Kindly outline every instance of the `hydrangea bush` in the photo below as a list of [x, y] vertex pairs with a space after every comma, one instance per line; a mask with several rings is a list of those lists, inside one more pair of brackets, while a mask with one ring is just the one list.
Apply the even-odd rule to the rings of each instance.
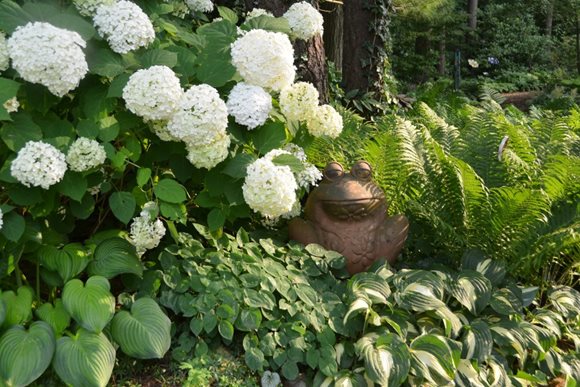
[[[169, 321], [151, 297], [157, 297], [159, 272], [147, 268], [156, 267], [158, 252], [168, 244], [179, 244], [181, 232], [195, 233], [195, 224], [206, 224], [210, 233], [218, 237], [224, 230], [296, 216], [300, 211], [300, 198], [321, 178], [319, 170], [307, 161], [304, 150], [317, 135], [337, 136], [340, 132], [339, 119], [328, 111], [313, 124], [309, 113], [321, 108], [311, 86], [297, 80], [291, 39], [296, 37], [290, 20], [255, 11], [245, 20], [228, 8], [215, 7], [211, 1], [163, 2], [111, 0], [46, 1], [42, 2], [3, 0], [0, 5], [0, 251], [8, 258], [0, 261], [0, 355], [24, 333], [38, 338], [39, 345], [0, 359], [0, 379], [16, 385], [31, 383], [52, 364], [55, 371], [66, 384], [79, 385], [82, 376], [97, 386], [106, 384], [115, 361], [114, 342], [122, 352], [137, 358], [162, 357], [169, 347]], [[103, 364], [99, 371], [90, 364]]]

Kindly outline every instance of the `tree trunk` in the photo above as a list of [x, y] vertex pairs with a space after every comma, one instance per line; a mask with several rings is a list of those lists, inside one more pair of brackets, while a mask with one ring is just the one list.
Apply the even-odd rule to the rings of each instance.
[[575, 27], [576, 39], [576, 62], [577, 72], [580, 76], [580, 17], [578, 13], [578, 11], [576, 11], [576, 23]]
[[[300, 40], [296, 40], [293, 45], [295, 50], [295, 64], [297, 68], [298, 76], [301, 80], [312, 83], [318, 91], [320, 96], [320, 102], [323, 104], [328, 102], [329, 96], [326, 64], [325, 62], [326, 58], [323, 41], [321, 36], [316, 36], [306, 42]], [[282, 16], [291, 4], [283, 0], [245, 0], [246, 9], [249, 11], [254, 8], [262, 8], [269, 11], [278, 17]], [[318, 0], [313, 3], [314, 8], [318, 8]]]
[[478, 0], [468, 0], [468, 26], [471, 31], [475, 31], [477, 27], [477, 18], [478, 4]]
[[[380, 97], [389, 92], [386, 78], [389, 72], [389, 64], [387, 55], [390, 43], [390, 38], [388, 28], [389, 20], [388, 13], [390, 9], [390, 0], [348, 0], [344, 3], [344, 30], [343, 41], [344, 45], [343, 52], [343, 80], [346, 91], [357, 90], [362, 93], [369, 91], [377, 92]], [[378, 10], [373, 13], [372, 9]]]
[[554, 6], [554, 4], [555, 0], [551, 0], [548, 4], [547, 6], [545, 24], [545, 32], [547, 36], [552, 36], [553, 26]]
[[344, 24], [343, 15], [343, 6], [338, 4], [330, 3], [325, 3], [330, 5], [322, 13], [324, 20], [324, 46], [326, 54], [328, 60], [332, 61], [335, 65], [336, 71], [342, 72], [343, 43], [343, 28]]
[[440, 41], [439, 44], [439, 55], [438, 70], [438, 74], [442, 76], [446, 75], [446, 43], [445, 36], [443, 36]]

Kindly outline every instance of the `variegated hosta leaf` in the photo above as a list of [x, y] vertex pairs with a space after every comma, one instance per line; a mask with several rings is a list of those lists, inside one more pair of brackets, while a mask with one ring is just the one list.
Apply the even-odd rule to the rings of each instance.
[[101, 331], [113, 317], [115, 310], [115, 297], [109, 292], [110, 286], [108, 280], [100, 276], [93, 276], [88, 279], [84, 285], [81, 280], [76, 279], [70, 280], [64, 287], [62, 295], [62, 301], [64, 306], [67, 311], [77, 323], [89, 331], [97, 333]]
[[129, 273], [142, 277], [143, 273], [143, 266], [136, 254], [136, 249], [131, 243], [121, 238], [112, 238], [103, 241], [96, 247], [93, 260], [89, 265], [88, 270], [90, 275], [99, 275], [110, 279], [120, 274]]
[[124, 311], [118, 312], [113, 319], [112, 323], [111, 332], [114, 339], [120, 346], [124, 353], [132, 357], [141, 359], [162, 358], [169, 348], [171, 341], [170, 331], [171, 327], [171, 322], [155, 301], [150, 298], [140, 298], [131, 306], [131, 313]]
[[550, 331], [556, 339], [560, 339], [562, 335], [561, 326], [565, 325], [564, 321], [561, 315], [550, 310], [545, 309], [541, 308], [538, 308], [533, 311], [533, 316], [531, 321], [533, 324], [541, 326]]
[[567, 286], [559, 286], [550, 292], [548, 296], [552, 304], [556, 309], [566, 317], [570, 317], [575, 316], [580, 314], [580, 292], [574, 289]]
[[526, 347], [528, 350], [534, 350], [540, 353], [544, 353], [545, 352], [540, 340], [538, 333], [535, 328], [532, 324], [526, 321], [519, 322], [519, 329], [526, 343]]
[[496, 387], [511, 387], [512, 384], [506, 372], [506, 368], [508, 368], [492, 359], [487, 360], [488, 368], [485, 376], [487, 381], [490, 386]]
[[522, 364], [525, 363], [527, 356], [527, 351], [526, 349], [527, 345], [526, 340], [522, 334], [517, 322], [509, 320], [504, 320], [495, 324], [490, 327], [494, 341], [500, 348], [509, 349], [510, 347], [515, 350], [516, 354], [521, 360]]
[[50, 364], [55, 350], [55, 337], [52, 328], [45, 322], [38, 321], [32, 323], [28, 330], [19, 325], [14, 326], [6, 331], [0, 339], [0, 379], [9, 386], [24, 386], [31, 383], [43, 374]]
[[503, 288], [495, 291], [492, 296], [490, 303], [491, 307], [498, 313], [504, 315], [521, 314], [523, 307], [522, 303], [518, 296], [511, 290], [507, 288]]
[[364, 272], [355, 275], [349, 282], [349, 291], [356, 297], [363, 295], [367, 297], [373, 304], [388, 304], [388, 298], [391, 293], [389, 286], [385, 280], [375, 273], [369, 272]]
[[486, 258], [484, 256], [483, 252], [476, 250], [472, 250], [465, 254], [462, 259], [462, 270], [474, 270], [484, 275], [489, 280], [493, 287], [497, 287], [502, 284], [506, 273], [505, 266], [501, 262]]
[[491, 282], [479, 272], [470, 270], [465, 270], [459, 274], [455, 280], [449, 286], [452, 296], [472, 313], [472, 314], [477, 315], [487, 306], [491, 297], [492, 287]]
[[431, 272], [423, 270], [402, 270], [395, 276], [394, 281], [395, 286], [400, 289], [405, 289], [411, 284], [416, 284], [421, 285], [430, 289], [430, 292], [435, 298], [442, 299], [444, 292], [444, 282], [441, 277]]
[[444, 385], [449, 383], [454, 380], [457, 366], [460, 359], [460, 351], [454, 350], [450, 347], [444, 337], [435, 335], [422, 335], [411, 342], [411, 369], [414, 374], [436, 385]]
[[85, 269], [90, 260], [84, 247], [78, 243], [66, 245], [62, 250], [50, 245], [44, 246], [39, 250], [38, 254], [41, 264], [50, 270], [57, 272], [63, 281], [65, 283], [75, 277]]
[[69, 325], [71, 317], [69, 313], [65, 309], [61, 299], [56, 299], [54, 306], [50, 303], [46, 303], [40, 306], [35, 312], [38, 318], [48, 323], [53, 329], [56, 335], [60, 336]]
[[410, 358], [409, 351], [406, 344], [396, 335], [391, 333], [387, 333], [380, 335], [377, 333], [369, 333], [357, 341], [355, 348], [357, 355], [363, 359], [367, 376], [374, 382], [382, 386], [399, 386], [407, 377], [410, 367]]
[[363, 298], [358, 298], [353, 301], [350, 305], [343, 319], [343, 324], [347, 323], [349, 318], [353, 313], [357, 314], [359, 312], [364, 312], [366, 313], [370, 308], [370, 301], [365, 297]]
[[29, 288], [24, 286], [17, 289], [17, 293], [10, 291], [3, 292], [0, 297], [6, 307], [6, 315], [2, 327], [7, 328], [14, 325], [23, 324], [30, 320], [32, 316], [32, 309], [33, 291]]
[[463, 343], [462, 358], [470, 360], [475, 359], [479, 361], [483, 361], [491, 354], [493, 346], [493, 340], [491, 331], [487, 323], [482, 320], [473, 320], [470, 325], [465, 327], [465, 333], [462, 340]]
[[462, 387], [490, 387], [490, 385], [485, 381], [481, 379], [478, 373], [473, 366], [469, 360], [465, 359], [461, 359], [458, 366], [454, 381], [457, 386]]
[[73, 386], [106, 386], [111, 376], [114, 367], [116, 354], [114, 348], [107, 338], [101, 333], [94, 333], [80, 328], [75, 336], [71, 337], [65, 336], [57, 340], [55, 357], [53, 363], [54, 369], [60, 378], [66, 383]]

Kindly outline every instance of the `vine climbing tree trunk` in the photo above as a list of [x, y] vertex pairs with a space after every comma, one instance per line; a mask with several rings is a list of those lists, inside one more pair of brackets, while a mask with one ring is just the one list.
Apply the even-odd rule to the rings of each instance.
[[[321, 36], [317, 36], [305, 42], [298, 40], [293, 43], [295, 51], [295, 64], [297, 68], [298, 77], [302, 80], [312, 83], [318, 91], [320, 96], [320, 102], [323, 104], [328, 102], [329, 98], [329, 89], [327, 76], [326, 59], [323, 40]], [[245, 0], [245, 4], [247, 12], [254, 8], [262, 8], [267, 10], [278, 17], [282, 16], [290, 6], [292, 2], [281, 0]], [[311, 1], [313, 7], [318, 8], [318, 0]]]

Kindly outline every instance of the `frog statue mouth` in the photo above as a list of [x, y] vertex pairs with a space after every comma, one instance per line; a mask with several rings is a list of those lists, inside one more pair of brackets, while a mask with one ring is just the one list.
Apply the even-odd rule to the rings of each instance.
[[379, 210], [383, 202], [383, 198], [362, 198], [364, 199], [344, 200], [346, 199], [338, 200], [322, 200], [321, 203], [325, 213], [328, 215], [341, 220], [359, 220], [372, 215], [378, 210]]

